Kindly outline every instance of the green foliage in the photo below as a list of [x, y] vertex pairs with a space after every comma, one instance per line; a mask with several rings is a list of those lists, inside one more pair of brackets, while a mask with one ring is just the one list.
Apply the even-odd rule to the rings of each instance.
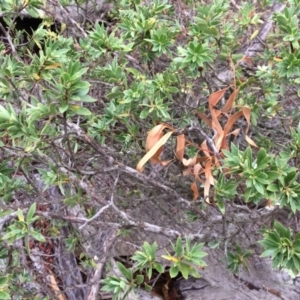
[[268, 229], [263, 230], [263, 240], [258, 242], [264, 247], [264, 251], [261, 255], [261, 257], [266, 257], [270, 256], [272, 260], [272, 264], [273, 268], [284, 268], [292, 272], [295, 276], [299, 273], [300, 269], [300, 233], [298, 233], [293, 236], [290, 228], [286, 228], [279, 222], [274, 222], [274, 228]]
[[[154, 269], [159, 273], [164, 273], [164, 267], [158, 261], [156, 253], [157, 251], [157, 244], [155, 241], [151, 246], [148, 242], [144, 242], [141, 251], [136, 251], [134, 255], [130, 258], [135, 262], [132, 268], [126, 268], [123, 264], [118, 262], [117, 266], [122, 275], [121, 277], [109, 276], [104, 280], [104, 284], [101, 290], [114, 293], [113, 299], [123, 299], [136, 287], [143, 285], [145, 289], [150, 290], [152, 288], [146, 284], [144, 276], [139, 273], [145, 272], [147, 278], [151, 281]], [[180, 237], [176, 240], [176, 244], [171, 243], [173, 250], [176, 254], [172, 255], [167, 251], [167, 255], [162, 255], [162, 257], [171, 263], [170, 276], [173, 278], [177, 276], [180, 271], [182, 275], [186, 280], [190, 275], [197, 278], [200, 277], [199, 272], [199, 268], [206, 266], [205, 262], [201, 259], [208, 254], [205, 252], [201, 252], [204, 243], [192, 245], [190, 240], [188, 239], [183, 243]]]
[[217, 202], [218, 206], [220, 210], [224, 215], [225, 212], [225, 206], [224, 199], [232, 199], [235, 197], [238, 184], [232, 179], [226, 180], [224, 175], [222, 172], [219, 177], [214, 187], [215, 187], [215, 198]]
[[295, 149], [297, 146], [297, 135], [295, 131], [293, 131], [294, 142], [287, 146], [287, 151], [282, 151], [276, 156], [266, 153], [265, 149], [260, 149], [257, 154], [256, 159], [253, 159], [253, 154], [251, 148], [249, 147], [244, 151], [239, 150], [235, 145], [232, 145], [231, 152], [227, 151], [224, 151], [225, 158], [224, 162], [226, 167], [230, 168], [230, 174], [238, 174], [243, 177], [239, 182], [244, 182], [246, 188], [243, 196], [246, 201], [253, 201], [257, 203], [264, 198], [279, 202], [280, 207], [289, 207], [294, 213], [298, 210], [300, 210], [300, 204], [299, 200], [300, 192], [300, 185], [297, 180], [298, 176], [297, 169], [287, 164], [292, 157], [294, 152], [289, 149]]
[[30, 253], [29, 244], [29, 238], [31, 237], [38, 241], [42, 242], [46, 241], [45, 237], [38, 231], [34, 229], [31, 228], [33, 223], [39, 218], [38, 216], [34, 216], [34, 215], [36, 211], [36, 203], [33, 203], [30, 207], [27, 213], [26, 219], [25, 220], [24, 215], [21, 209], [18, 209], [17, 212], [18, 220], [14, 221], [14, 223], [13, 224], [9, 226], [9, 232], [6, 233], [2, 238], [2, 240], [8, 240], [9, 243], [13, 243], [15, 241], [19, 239], [24, 238], [26, 250], [27, 250], [28, 254]]
[[198, 278], [200, 277], [199, 273], [199, 269], [206, 266], [206, 263], [201, 259], [207, 255], [207, 253], [200, 250], [204, 247], [204, 243], [196, 243], [192, 245], [190, 239], [187, 238], [183, 245], [182, 238], [178, 237], [175, 245], [172, 242], [172, 249], [174, 252], [174, 254], [169, 254], [161, 256], [168, 261], [173, 262], [170, 270], [170, 275], [172, 279], [177, 276], [180, 271], [182, 275], [186, 280], [190, 276]]
[[153, 270], [154, 269], [160, 273], [163, 273], [164, 269], [163, 266], [155, 261], [156, 259], [157, 243], [155, 242], [151, 245], [147, 242], [145, 242], [142, 247], [142, 251], [136, 251], [135, 255], [133, 257], [132, 255], [132, 260], [136, 262], [135, 267], [138, 270], [145, 270], [145, 271], [147, 275], [148, 279], [151, 279]]
[[[274, 15], [274, 29], [265, 42], [266, 49], [252, 58], [243, 57], [241, 50], [255, 38], [263, 21], [265, 10], [274, 2], [266, 0], [257, 2], [241, 1], [239, 11], [233, 11], [229, 0], [197, 1], [183, 1], [179, 16], [177, 4], [167, 0], [142, 1], [138, 0], [126, 0], [114, 1], [113, 7], [99, 22], [92, 19], [93, 10], [80, 9], [91, 14], [83, 23], [75, 21], [78, 37], [70, 36], [68, 32], [50, 32], [48, 18], [32, 33], [18, 30], [14, 23], [24, 9], [31, 17], [39, 17], [44, 0], [2, 0], [0, 7], [14, 50], [9, 42], [0, 45], [0, 158], [0, 216], [5, 222], [1, 239], [0, 258], [5, 263], [13, 256], [9, 274], [0, 274], [0, 299], [9, 299], [11, 294], [22, 300], [28, 292], [19, 287], [33, 279], [26, 271], [27, 266], [20, 266], [20, 257], [15, 248], [17, 240], [23, 239], [29, 254], [29, 239], [45, 242], [45, 238], [36, 227], [36, 200], [52, 207], [51, 189], [58, 186], [60, 194], [64, 208], [76, 209], [78, 214], [89, 219], [94, 216], [101, 202], [97, 197], [106, 193], [110, 171], [128, 171], [140, 158], [146, 143], [146, 133], [157, 124], [165, 124], [164, 130], [173, 128], [173, 136], [188, 131], [188, 145], [183, 154], [184, 158], [197, 158], [199, 186], [208, 188], [203, 174], [212, 172], [209, 195], [223, 216], [237, 203], [252, 202], [258, 204], [266, 200], [293, 214], [300, 210], [299, 160], [300, 156], [300, 127], [298, 109], [289, 109], [291, 105], [298, 105], [290, 91], [300, 91], [299, 0], [280, 1], [287, 7]], [[229, 142], [229, 135], [237, 129], [245, 130], [245, 121], [233, 122], [225, 138], [231, 145], [216, 159], [203, 151], [203, 136], [185, 129], [199, 123], [194, 111], [209, 115], [208, 104], [202, 100], [228, 86], [239, 92], [233, 105], [223, 110], [219, 107], [220, 103], [228, 100], [226, 93], [215, 107], [219, 114], [216, 118], [229, 120], [242, 109], [250, 109], [250, 118], [247, 130], [259, 147], [249, 146], [238, 136]], [[145, 242], [132, 258], [133, 268], [128, 268], [119, 262], [117, 266], [122, 276], [110, 276], [104, 280], [103, 290], [114, 294], [113, 299], [123, 299], [135, 288], [146, 287], [154, 272], [163, 273], [166, 268], [157, 257], [158, 244]], [[273, 266], [299, 272], [298, 233], [293, 236], [291, 230], [276, 222], [275, 227], [264, 231], [261, 243], [265, 248], [264, 256], [272, 256]], [[167, 260], [172, 278], [178, 275], [199, 277], [199, 268], [205, 266], [203, 244], [178, 238], [163, 258]], [[161, 191], [149, 196], [148, 189], [164, 185], [177, 191], [184, 198], [190, 196], [177, 180], [183, 164], [177, 165], [172, 161], [160, 175], [164, 182], [151, 186], [157, 177], [137, 186], [134, 180], [126, 182], [126, 192], [122, 189], [119, 193], [130, 208], [136, 198], [164, 199]], [[93, 260], [77, 246], [82, 240], [80, 234], [74, 232], [75, 224], [65, 242], [68, 251], [79, 250], [83, 268], [94, 268]], [[228, 267], [233, 272], [238, 272], [241, 266], [247, 269], [247, 259], [251, 253], [238, 245], [235, 251], [228, 253]], [[201, 206], [196, 207], [193, 202], [179, 222], [202, 220], [198, 212], [209, 207], [201, 198]], [[118, 218], [119, 238], [129, 238], [131, 232]], [[162, 155], [163, 159], [174, 159], [170, 138]], [[215, 128], [201, 118], [200, 127], [211, 137]], [[223, 69], [231, 72], [233, 77], [229, 83], [219, 77]], [[90, 5], [92, 1], [65, 1], [61, 5]], [[274, 118], [280, 121], [278, 128], [268, 128], [263, 125]], [[250, 61], [255, 67], [251, 73], [241, 65]], [[57, 224], [52, 225], [54, 238], [60, 235]], [[223, 248], [223, 241], [214, 241], [211, 247]], [[204, 160], [212, 163], [211, 168], [204, 170]], [[17, 204], [19, 209], [9, 218]], [[198, 199], [203, 197], [203, 190], [199, 191]], [[189, 176], [196, 170], [191, 165]], [[211, 139], [215, 143], [220, 133]], [[116, 207], [123, 206], [115, 200]], [[36, 177], [42, 182], [39, 186]]]
[[124, 265], [118, 262], [117, 265], [120, 272], [122, 273], [123, 277], [108, 276], [108, 277], [104, 279], [103, 283], [104, 283], [102, 290], [106, 292], [112, 292], [113, 294], [113, 300], [119, 300], [126, 298], [133, 288], [137, 286], [137, 284], [141, 284], [143, 280], [143, 276], [141, 275], [137, 275], [140, 277], [137, 277], [136, 282], [133, 278], [133, 272], [131, 269], [127, 269]]
[[297, 15], [300, 11], [299, 5], [292, 4], [290, 7], [286, 7], [281, 14], [279, 11], [275, 16], [275, 19], [279, 26], [279, 27], [283, 32], [282, 37], [283, 35], [283, 41], [285, 41], [290, 42], [295, 49], [299, 49], [299, 43], [298, 41], [300, 37], [299, 27]]
[[235, 273], [239, 273], [240, 267], [244, 267], [247, 271], [248, 270], [247, 261], [249, 257], [252, 253], [252, 251], [248, 250], [244, 252], [243, 252], [242, 248], [238, 245], [236, 247], [236, 251], [234, 252], [228, 252], [227, 258], [228, 262], [228, 268], [231, 272]]
[[4, 299], [11, 299], [9, 291], [9, 286], [10, 276], [1, 276], [0, 279], [0, 299], [6, 300]]
[[187, 66], [189, 66], [190, 70], [193, 71], [197, 68], [200, 67], [204, 67], [205, 62], [206, 63], [213, 62], [213, 60], [215, 56], [211, 50], [215, 50], [210, 48], [208, 44], [204, 43], [203, 43], [195, 38], [194, 39], [194, 40], [188, 44], [187, 49], [182, 48], [184, 47], [179, 47], [178, 50], [179, 57], [173, 60], [181, 66], [179, 67], [183, 68]]

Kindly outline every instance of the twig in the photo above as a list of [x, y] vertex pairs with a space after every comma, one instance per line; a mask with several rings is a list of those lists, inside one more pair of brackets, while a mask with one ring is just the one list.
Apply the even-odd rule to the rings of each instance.
[[59, 1], [55, 0], [54, 0], [50, 2], [54, 3], [54, 6], [58, 6], [61, 11], [68, 16], [68, 21], [70, 21], [81, 33], [84, 38], [88, 37], [87, 36], [87, 35], [83, 28], [74, 20], [66, 9], [61, 5]]
[[1, 23], [0, 24], [0, 28], [1, 30], [4, 34], [7, 39], [8, 42], [11, 48], [12, 53], [18, 61], [21, 61], [16, 51], [16, 49], [13, 43], [9, 34]]
[[117, 236], [116, 232], [114, 229], [105, 241], [103, 247], [102, 256], [100, 261], [97, 265], [95, 272], [91, 280], [93, 283], [87, 295], [87, 300], [92, 300], [99, 299], [98, 293], [99, 291], [100, 280], [102, 275], [104, 264], [105, 266], [106, 259], [110, 249], [112, 246]]
[[82, 225], [77, 229], [82, 230], [87, 224], [91, 222], [97, 218], [107, 209], [112, 206], [114, 193], [116, 188], [117, 183], [119, 178], [119, 174], [118, 174], [115, 180], [112, 193], [110, 203], [100, 209], [93, 217], [89, 219]]

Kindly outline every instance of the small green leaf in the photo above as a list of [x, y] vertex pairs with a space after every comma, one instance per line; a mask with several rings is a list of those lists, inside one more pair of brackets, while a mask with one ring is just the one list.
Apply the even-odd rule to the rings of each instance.
[[9, 293], [2, 291], [0, 291], [0, 299], [2, 300], [11, 299], [10, 295], [9, 294]]
[[256, 181], [254, 181], [254, 186], [257, 191], [262, 195], [264, 195], [264, 188], [262, 184]]
[[145, 108], [145, 109], [141, 111], [140, 116], [141, 119], [143, 119], [147, 118], [150, 112], [149, 108]]
[[275, 192], [279, 191], [278, 185], [274, 183], [273, 183], [269, 185], [268, 185], [266, 189], [268, 191]]
[[271, 182], [277, 179], [278, 177], [278, 172], [272, 171], [266, 171], [268, 172], [264, 172], [268, 175], [268, 180]]
[[16, 237], [17, 233], [18, 232], [12, 231], [11, 231], [7, 233], [2, 237], [2, 240], [10, 239], [14, 237]]
[[132, 281], [133, 277], [133, 275], [132, 270], [126, 268], [122, 263], [118, 262], [117, 261], [117, 266], [118, 268], [125, 278], [126, 278], [130, 281]]
[[147, 255], [151, 255], [151, 247], [149, 243], [148, 242], [144, 242], [143, 247], [144, 251]]
[[61, 105], [59, 108], [59, 112], [62, 114], [68, 110], [69, 109], [69, 105], [67, 104], [63, 104], [65, 105]]
[[160, 264], [156, 262], [155, 261], [153, 265], [156, 270], [161, 274], [164, 272], [164, 267]]
[[7, 284], [9, 280], [9, 277], [7, 276], [3, 276], [1, 277], [0, 278], [0, 287], [1, 289], [1, 284], [2, 286]]
[[260, 256], [261, 257], [267, 257], [272, 256], [277, 252], [273, 249], [268, 249], [264, 251]]
[[214, 240], [216, 241], [212, 241], [208, 243], [208, 247], [212, 249], [218, 248], [220, 244], [220, 241]]
[[87, 115], [85, 116], [91, 115], [90, 109], [89, 111], [87, 108], [80, 106], [74, 105], [70, 105], [69, 108], [71, 111], [79, 115]]
[[189, 269], [193, 268], [191, 267], [190, 266], [183, 263], [180, 263], [180, 270], [183, 277], [183, 278], [187, 280], [189, 276]]
[[222, 214], [225, 214], [225, 205], [223, 200], [222, 199], [218, 199], [217, 202], [219, 208]]
[[175, 278], [178, 274], [179, 271], [177, 266], [172, 266], [170, 269], [170, 276], [171, 278]]
[[24, 222], [25, 221], [23, 212], [22, 211], [20, 208], [18, 208], [17, 213], [19, 221]]
[[144, 282], [144, 287], [147, 292], [148, 290], [148, 292], [152, 290], [152, 287], [145, 283]]
[[36, 203], [34, 202], [30, 207], [27, 214], [26, 221], [28, 224], [32, 223], [31, 221], [36, 211]]
[[91, 97], [92, 96], [86, 95], [85, 96], [81, 96], [80, 99], [81, 102], [89, 103], [98, 101], [96, 99]]
[[29, 233], [34, 239], [39, 241], [42, 242], [46, 242], [46, 240], [44, 236], [39, 232], [32, 230], [30, 230]]
[[142, 275], [137, 275], [136, 277], [136, 281], [137, 285], [141, 285], [144, 281], [144, 276]]
[[152, 277], [152, 271], [153, 271], [152, 267], [149, 267], [147, 271], [147, 275], [148, 279], [151, 279]]
[[290, 230], [289, 229], [284, 227], [281, 223], [277, 222], [275, 222], [274, 226], [277, 231], [278, 232], [280, 237], [285, 237], [289, 239], [290, 239], [290, 233], [289, 235]]
[[176, 256], [180, 257], [181, 256], [185, 253], [183, 253], [182, 241], [181, 237], [178, 237], [176, 243], [175, 250], [174, 248], [176, 255]]

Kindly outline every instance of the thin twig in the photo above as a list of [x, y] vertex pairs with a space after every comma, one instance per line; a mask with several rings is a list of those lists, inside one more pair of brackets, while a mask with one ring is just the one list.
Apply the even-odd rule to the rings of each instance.
[[91, 222], [97, 218], [107, 209], [112, 206], [114, 194], [118, 180], [119, 180], [119, 174], [118, 174], [115, 180], [112, 193], [110, 202], [99, 210], [93, 217], [87, 220], [84, 224], [79, 227], [79, 230], [82, 230], [87, 224]]

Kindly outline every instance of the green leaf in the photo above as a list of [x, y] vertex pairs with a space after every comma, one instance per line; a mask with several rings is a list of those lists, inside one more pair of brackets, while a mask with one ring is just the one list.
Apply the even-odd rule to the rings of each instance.
[[150, 109], [149, 108], [145, 108], [145, 109], [141, 111], [140, 116], [141, 119], [143, 119], [147, 118], [150, 112]]
[[183, 252], [182, 241], [181, 237], [178, 237], [176, 243], [175, 250], [174, 248], [176, 256], [178, 256], [179, 257], [183, 255]]
[[254, 186], [257, 191], [262, 195], [264, 195], [264, 189], [263, 185], [256, 181], [254, 181]]
[[267, 155], [265, 149], [261, 148], [257, 154], [257, 164], [258, 168], [265, 168], [270, 159]]
[[225, 205], [223, 200], [221, 199], [217, 199], [217, 203], [220, 210], [222, 214], [225, 214]]
[[144, 287], [147, 292], [148, 290], [148, 292], [152, 290], [152, 287], [145, 283], [144, 282]]
[[36, 203], [34, 202], [30, 207], [27, 214], [26, 221], [28, 224], [32, 223], [31, 221], [36, 211]]
[[2, 300], [11, 299], [10, 295], [9, 294], [9, 293], [2, 291], [0, 291], [0, 299]]
[[266, 180], [268, 176], [266, 176], [268, 175], [262, 172], [259, 172], [256, 177], [256, 179], [259, 183], [264, 184], [269, 184], [269, 182], [270, 181]]
[[276, 250], [272, 249], [268, 249], [264, 251], [260, 256], [260, 257], [264, 257], [273, 256], [276, 252]]
[[16, 237], [17, 233], [18, 232], [12, 231], [11, 231], [7, 233], [2, 237], [2, 240], [10, 239], [14, 237]]
[[91, 97], [92, 96], [86, 95], [85, 96], [81, 96], [80, 99], [81, 102], [89, 103], [98, 101], [96, 99]]
[[290, 232], [289, 234], [290, 230], [289, 229], [284, 227], [281, 223], [277, 222], [275, 222], [274, 226], [277, 231], [278, 232], [280, 237], [285, 237], [289, 239], [290, 239]]
[[153, 266], [161, 275], [164, 271], [164, 267], [160, 264], [156, 262], [154, 262]]
[[153, 256], [151, 254], [152, 250], [151, 252], [152, 249], [149, 243], [148, 242], [144, 242], [143, 247], [143, 249], [146, 254], [146, 255], [150, 256], [148, 255]]
[[130, 281], [132, 281], [133, 277], [133, 275], [132, 270], [126, 268], [122, 263], [118, 262], [117, 261], [117, 266], [118, 268], [125, 278], [126, 278]]
[[178, 274], [179, 272], [178, 267], [173, 265], [170, 269], [169, 273], [170, 271], [170, 276], [171, 278], [175, 278]]
[[169, 86], [168, 89], [169, 92], [172, 93], [178, 93], [179, 91], [179, 89], [178, 88], [173, 86]]
[[300, 269], [300, 258], [298, 256], [294, 255], [293, 256], [292, 258], [293, 264], [299, 273]]
[[142, 275], [137, 275], [136, 277], [136, 281], [137, 285], [141, 285], [144, 281], [144, 276]]
[[208, 243], [208, 247], [212, 249], [218, 248], [220, 244], [220, 241], [216, 240], [214, 241], [212, 241]]
[[10, 120], [11, 116], [9, 112], [1, 105], [0, 106], [0, 123], [8, 122]]
[[89, 111], [87, 108], [80, 106], [74, 105], [70, 105], [69, 108], [71, 111], [79, 115], [87, 115], [85, 116], [91, 115], [90, 109]]
[[273, 268], [282, 267], [283, 257], [284, 257], [282, 252], [278, 252], [276, 256], [272, 258], [272, 266]]
[[288, 174], [284, 179], [286, 185], [290, 184], [292, 182], [296, 179], [297, 175], [298, 174], [294, 171], [289, 173]]
[[267, 236], [267, 240], [273, 241], [273, 242], [277, 243], [281, 243], [281, 240], [279, 235], [277, 231], [273, 230], [269, 232], [268, 232]]
[[259, 241], [258, 243], [267, 248], [274, 249], [278, 249], [279, 245], [279, 243], [272, 240], [266, 239]]
[[18, 208], [17, 213], [19, 221], [24, 222], [25, 221], [23, 212], [22, 211], [20, 208]]
[[268, 180], [271, 182], [277, 179], [278, 177], [278, 172], [272, 171], [268, 171], [264, 172], [268, 175]]
[[9, 281], [9, 277], [7, 276], [3, 276], [1, 277], [0, 278], [0, 290], [1, 288], [1, 284], [2, 286], [7, 284]]
[[149, 267], [147, 271], [147, 275], [148, 279], [151, 279], [152, 277], [152, 271], [153, 271], [152, 267]]
[[29, 233], [34, 239], [39, 241], [42, 242], [46, 242], [46, 240], [44, 236], [39, 232], [32, 230], [30, 230]]
[[278, 185], [274, 183], [273, 183], [269, 185], [268, 185], [266, 189], [267, 190], [272, 192], [276, 192], [279, 191]]
[[180, 266], [181, 275], [182, 273], [183, 278], [187, 280], [189, 276], [189, 269], [191, 268], [190, 266], [183, 263], [180, 263], [179, 268]]
[[69, 109], [69, 105], [68, 104], [64, 104], [59, 107], [59, 112], [62, 114], [68, 110]]

